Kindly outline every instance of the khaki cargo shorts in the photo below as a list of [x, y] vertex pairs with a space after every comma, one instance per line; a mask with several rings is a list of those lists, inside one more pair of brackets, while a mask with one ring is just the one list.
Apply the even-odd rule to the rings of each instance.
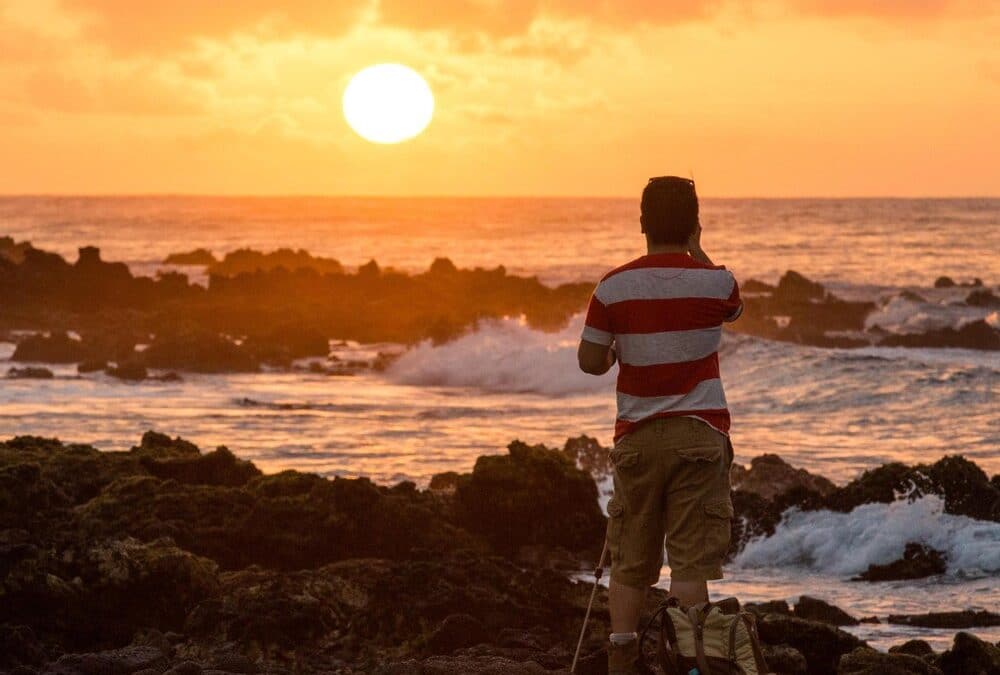
[[657, 583], [663, 562], [664, 540], [672, 577], [683, 582], [722, 579], [722, 562], [729, 547], [733, 514], [729, 475], [733, 454], [728, 437], [694, 417], [666, 417], [649, 421], [619, 440], [609, 454], [614, 471], [614, 497], [609, 501], [607, 538], [611, 559], [611, 578], [619, 583], [636, 588], [644, 588]]

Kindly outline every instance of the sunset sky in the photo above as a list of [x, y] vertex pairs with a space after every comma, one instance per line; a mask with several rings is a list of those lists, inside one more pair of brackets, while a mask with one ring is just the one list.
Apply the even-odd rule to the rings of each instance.
[[[1000, 195], [1000, 0], [783, 0], [732, 2], [721, 0], [455, 0], [171, 0], [0, 0], [0, 193], [401, 194], [635, 196], [649, 175], [694, 173], [702, 194], [718, 196]], [[380, 61], [408, 64], [428, 80], [436, 98], [435, 116], [427, 130], [409, 142], [387, 146], [368, 143], [350, 130], [341, 113], [341, 95], [352, 74]]]

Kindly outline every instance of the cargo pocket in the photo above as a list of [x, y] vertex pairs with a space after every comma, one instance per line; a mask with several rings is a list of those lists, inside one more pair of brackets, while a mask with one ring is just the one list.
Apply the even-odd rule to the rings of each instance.
[[680, 448], [676, 450], [678, 455], [681, 459], [691, 462], [710, 464], [718, 463], [723, 453], [723, 447], [718, 444], [707, 444], [697, 446]]
[[639, 465], [639, 451], [625, 447], [617, 447], [609, 450], [609, 460], [613, 469], [617, 472], [634, 468]]
[[704, 558], [709, 565], [720, 565], [728, 552], [731, 536], [731, 526], [734, 515], [734, 509], [731, 499], [727, 498], [703, 502], [705, 521], [704, 533], [705, 537]]

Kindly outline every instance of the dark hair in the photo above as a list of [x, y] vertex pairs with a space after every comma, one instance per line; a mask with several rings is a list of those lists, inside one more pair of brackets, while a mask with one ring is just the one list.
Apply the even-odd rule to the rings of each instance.
[[674, 176], [652, 177], [642, 193], [641, 208], [644, 230], [652, 243], [677, 245], [686, 243], [698, 226], [699, 207], [694, 181], [689, 179]]

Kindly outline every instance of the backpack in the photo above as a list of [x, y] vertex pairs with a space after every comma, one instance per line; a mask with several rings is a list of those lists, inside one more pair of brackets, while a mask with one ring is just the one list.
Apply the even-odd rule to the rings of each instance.
[[691, 675], [694, 671], [700, 675], [770, 675], [762, 654], [754, 617], [751, 613], [740, 610], [738, 601], [733, 597], [716, 603], [702, 603], [687, 609], [681, 607], [675, 598], [669, 598], [656, 609], [643, 631], [639, 640], [641, 653], [646, 634], [659, 616], [660, 621], [657, 654], [661, 667], [666, 675]]

